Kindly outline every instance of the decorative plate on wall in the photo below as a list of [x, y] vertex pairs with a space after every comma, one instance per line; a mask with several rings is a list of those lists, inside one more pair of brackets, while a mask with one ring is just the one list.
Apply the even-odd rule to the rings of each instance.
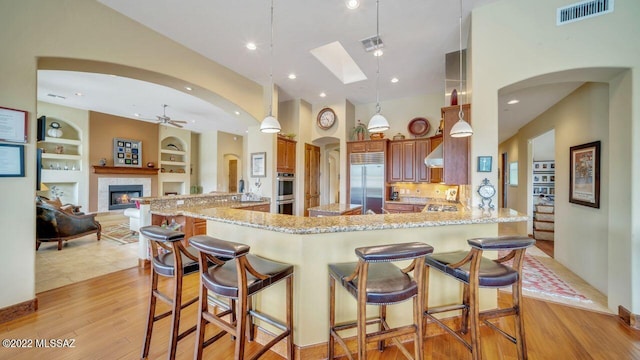
[[430, 129], [430, 125], [427, 119], [422, 117], [418, 117], [411, 120], [408, 125], [408, 132], [416, 137], [420, 137], [426, 135]]

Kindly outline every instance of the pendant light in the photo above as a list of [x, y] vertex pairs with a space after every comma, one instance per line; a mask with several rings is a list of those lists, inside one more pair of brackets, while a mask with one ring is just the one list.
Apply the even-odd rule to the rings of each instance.
[[[451, 129], [450, 134], [451, 137], [468, 137], [473, 134], [473, 130], [469, 123], [464, 120], [464, 114], [462, 108], [462, 101], [459, 101], [460, 109], [458, 115], [459, 119], [454, 125]], [[459, 29], [459, 61], [460, 71], [459, 75], [460, 79], [460, 91], [462, 92], [462, 30], [462, 0], [460, 0], [460, 6]]]
[[279, 133], [281, 130], [281, 126], [278, 120], [272, 115], [273, 99], [273, 90], [274, 86], [273, 79], [273, 17], [274, 9], [272, 0], [270, 12], [271, 20], [270, 50], [270, 87], [269, 114], [264, 119], [261, 123], [260, 127], [260, 131], [264, 133]]
[[[387, 120], [384, 116], [380, 114], [381, 109], [379, 101], [379, 69], [380, 71], [379, 60], [380, 56], [375, 56], [376, 58], [377, 71], [376, 74], [376, 114], [373, 115], [369, 122], [368, 127], [368, 131], [371, 133], [379, 133], [388, 130], [390, 126]], [[379, 40], [379, 0], [376, 0], [376, 35]]]

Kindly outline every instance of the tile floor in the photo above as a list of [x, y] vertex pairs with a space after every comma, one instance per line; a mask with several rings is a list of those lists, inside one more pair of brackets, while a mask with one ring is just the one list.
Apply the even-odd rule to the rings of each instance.
[[[109, 273], [133, 267], [138, 266], [138, 243], [122, 244], [104, 237], [98, 242], [95, 233], [65, 242], [62, 250], [58, 251], [56, 242], [42, 243], [36, 254], [36, 293], [41, 292]], [[105, 215], [96, 217], [103, 227], [111, 224], [128, 221], [126, 217], [115, 215]]]

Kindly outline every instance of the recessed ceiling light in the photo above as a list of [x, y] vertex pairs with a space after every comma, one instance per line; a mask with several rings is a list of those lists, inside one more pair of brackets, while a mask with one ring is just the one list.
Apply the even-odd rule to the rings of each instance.
[[326, 97], [326, 93], [322, 92], [318, 95], [321, 97]]
[[378, 57], [383, 55], [384, 53], [382, 49], [376, 49], [373, 53], [374, 56]]
[[292, 80], [297, 78], [297, 76], [293, 73], [292, 73], [288, 75], [288, 78]]
[[240, 112], [239, 111], [235, 111], [235, 113], [236, 115], [240, 115]]
[[396, 83], [400, 80], [396, 77], [393, 77], [391, 80], [392, 83]]
[[79, 97], [83, 96], [83, 94], [79, 92], [76, 92], [75, 95], [77, 96], [81, 96]]
[[134, 113], [135, 118], [136, 117], [140, 117], [140, 114], [138, 113]]
[[246, 44], [246, 48], [250, 50], [256, 50], [257, 48], [256, 44], [252, 42], [250, 42]]
[[519, 100], [515, 99], [513, 99], [509, 101], [508, 100], [507, 104], [511, 105], [519, 103]]
[[185, 89], [189, 91], [192, 91], [193, 89], [191, 87], [187, 86], [185, 86]]
[[360, 4], [361, 3], [357, 0], [347, 0], [346, 3], [347, 8], [353, 10], [358, 8]]

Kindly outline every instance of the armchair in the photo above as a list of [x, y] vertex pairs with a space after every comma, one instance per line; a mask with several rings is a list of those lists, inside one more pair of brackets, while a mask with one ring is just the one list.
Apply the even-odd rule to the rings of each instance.
[[36, 250], [38, 250], [42, 242], [58, 241], [58, 250], [62, 249], [63, 241], [74, 239], [89, 234], [96, 233], [98, 242], [101, 237], [101, 226], [99, 222], [95, 220], [96, 214], [84, 214], [78, 215], [64, 210], [43, 202], [38, 202], [36, 205], [37, 216], [36, 231]]

